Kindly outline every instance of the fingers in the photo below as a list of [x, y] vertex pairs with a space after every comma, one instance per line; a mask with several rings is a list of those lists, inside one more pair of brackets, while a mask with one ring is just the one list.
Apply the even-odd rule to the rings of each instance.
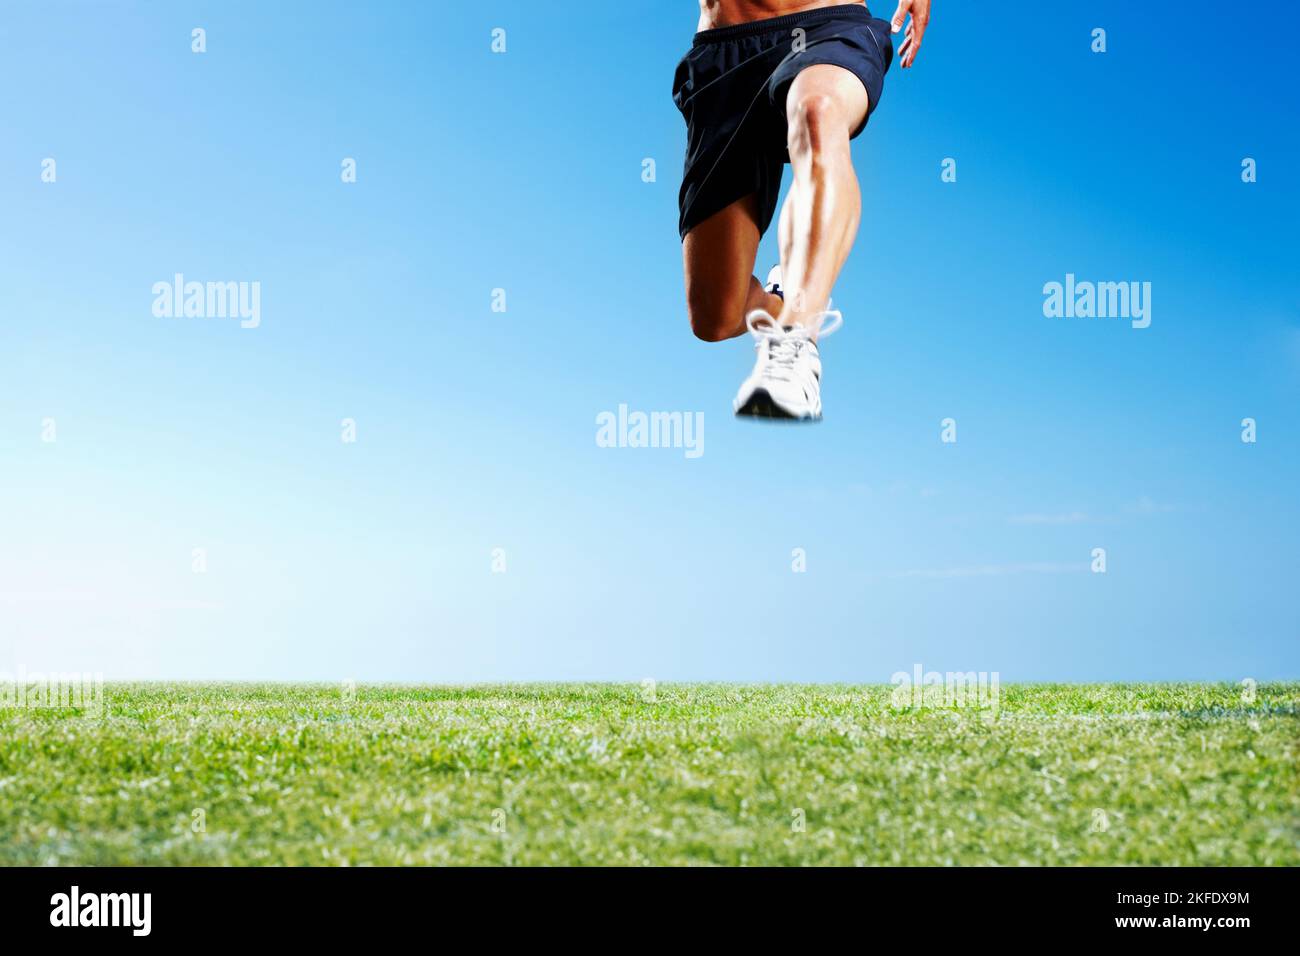
[[891, 22], [891, 31], [896, 34], [903, 28], [905, 18], [912, 5], [912, 0], [899, 0], [899, 4]]
[[904, 40], [898, 48], [898, 52], [901, 68], [906, 69], [913, 65], [921, 44], [920, 31], [916, 30], [914, 23], [909, 23], [907, 29]]
[[926, 19], [919, 19], [915, 11], [907, 24], [903, 42], [898, 47], [898, 55], [901, 68], [911, 68], [919, 52], [926, 27]]

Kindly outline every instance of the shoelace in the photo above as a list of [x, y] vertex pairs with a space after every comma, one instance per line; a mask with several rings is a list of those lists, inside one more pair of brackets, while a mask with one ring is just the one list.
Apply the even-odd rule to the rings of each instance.
[[804, 347], [812, 343], [814, 336], [821, 338], [829, 335], [840, 328], [843, 322], [841, 311], [829, 309], [816, 314], [814, 328], [797, 324], [788, 330], [781, 327], [773, 317], [763, 310], [754, 310], [746, 316], [746, 326], [755, 339], [755, 350], [768, 347], [768, 361], [767, 374], [778, 380], [789, 381], [793, 380], [796, 362]]

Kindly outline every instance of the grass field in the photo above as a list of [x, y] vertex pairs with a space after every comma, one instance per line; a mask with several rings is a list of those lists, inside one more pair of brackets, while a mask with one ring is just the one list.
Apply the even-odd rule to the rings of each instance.
[[651, 696], [635, 685], [532, 685], [453, 687], [132, 684], [107, 686], [101, 717], [54, 709], [0, 709], [0, 864], [1223, 864], [1300, 865], [1300, 683], [1260, 685], [1249, 703], [1234, 685], [1004, 685], [997, 715], [952, 709], [894, 710], [888, 686], [662, 685]]

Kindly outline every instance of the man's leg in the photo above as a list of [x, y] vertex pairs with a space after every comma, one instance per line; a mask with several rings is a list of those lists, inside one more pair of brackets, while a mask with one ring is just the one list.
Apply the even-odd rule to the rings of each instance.
[[696, 336], [707, 341], [720, 341], [746, 332], [745, 315], [753, 309], [762, 309], [775, 317], [783, 307], [780, 297], [767, 293], [752, 273], [761, 234], [757, 222], [755, 197], [751, 195], [734, 202], [692, 228], [685, 237], [683, 248], [686, 295], [691, 325]]
[[782, 325], [815, 325], [815, 316], [827, 307], [832, 287], [850, 251], [859, 225], [861, 205], [860, 191], [851, 160], [849, 135], [861, 124], [868, 111], [868, 95], [861, 81], [852, 72], [832, 64], [817, 64], [801, 71], [790, 86], [786, 100], [789, 154], [794, 178], [781, 214], [779, 231], [785, 300], [779, 319]]

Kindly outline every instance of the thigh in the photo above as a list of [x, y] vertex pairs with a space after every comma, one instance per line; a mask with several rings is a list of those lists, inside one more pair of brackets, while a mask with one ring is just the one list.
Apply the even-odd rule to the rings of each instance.
[[[769, 84], [772, 105], [786, 116], [793, 101], [789, 93], [797, 77], [807, 73], [802, 85], [813, 83], [820, 87], [825, 86], [831, 94], [852, 104], [859, 124], [851, 131], [854, 137], [866, 126], [867, 117], [876, 109], [883, 93], [884, 80], [894, 57], [889, 22], [868, 16], [864, 8], [849, 8], [854, 14], [810, 27], [807, 32], [805, 49], [781, 64], [774, 72]], [[855, 77], [865, 92], [864, 101], [849, 79], [824, 67], [838, 67]], [[866, 109], [860, 111], [855, 107], [866, 101]]]
[[833, 103], [837, 114], [845, 117], [850, 135], [865, 123], [870, 107], [869, 95], [863, 81], [846, 67], [824, 63], [809, 66], [799, 72], [790, 85], [785, 104], [788, 120], [792, 121], [800, 104], [812, 100], [828, 100]]
[[750, 288], [757, 251], [761, 235], [758, 220], [758, 194], [750, 194], [735, 201], [693, 227], [682, 240], [687, 299], [693, 310], [701, 309], [725, 315], [743, 310]]

